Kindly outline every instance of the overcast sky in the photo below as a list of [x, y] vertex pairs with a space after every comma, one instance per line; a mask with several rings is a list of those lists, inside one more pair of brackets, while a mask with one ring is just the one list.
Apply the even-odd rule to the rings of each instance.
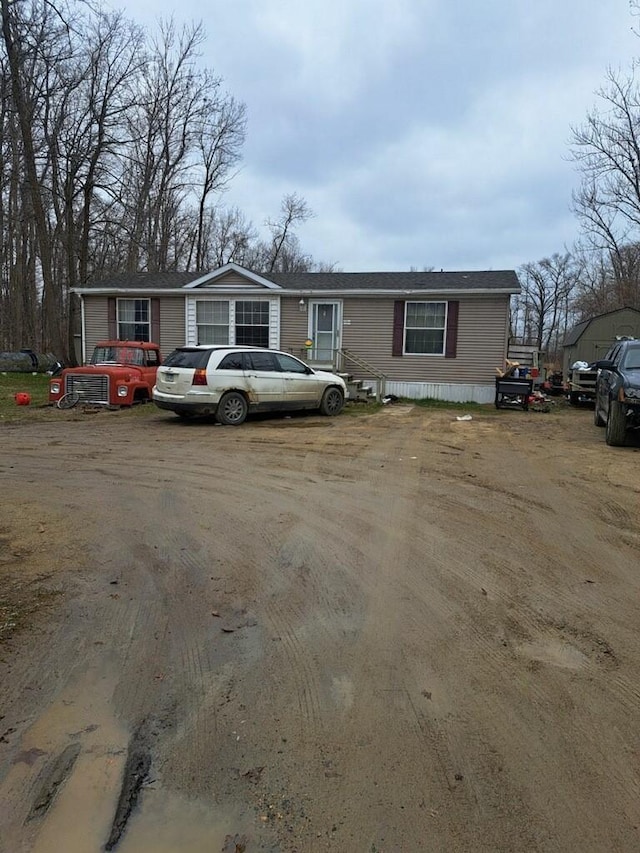
[[256, 226], [277, 214], [283, 194], [295, 192], [304, 197], [316, 215], [299, 232], [302, 248], [316, 259], [334, 263], [344, 271], [405, 270], [430, 266], [447, 270], [515, 268], [571, 246], [579, 231], [570, 209], [571, 193], [579, 178], [569, 157], [570, 128], [582, 122], [609, 67], [627, 71], [640, 46], [628, 0], [266, 0], [180, 0], [128, 0], [125, 13], [145, 26], [171, 14], [178, 24], [203, 21], [207, 34], [202, 61], [222, 77], [229, 92], [247, 105], [248, 131], [241, 172], [227, 193], [226, 204], [240, 207]]

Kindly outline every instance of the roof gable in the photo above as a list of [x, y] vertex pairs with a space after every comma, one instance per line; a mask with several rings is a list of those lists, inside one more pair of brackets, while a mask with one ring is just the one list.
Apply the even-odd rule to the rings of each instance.
[[258, 274], [243, 268], [234, 263], [229, 263], [213, 271], [205, 274], [184, 286], [184, 289], [205, 289], [249, 286], [274, 290], [281, 290], [280, 286]]

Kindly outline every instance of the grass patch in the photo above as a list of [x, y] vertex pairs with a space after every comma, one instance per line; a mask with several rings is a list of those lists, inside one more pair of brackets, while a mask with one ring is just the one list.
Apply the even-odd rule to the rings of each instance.
[[[80, 404], [68, 410], [61, 410], [48, 403], [48, 392], [50, 377], [44, 374], [2, 372], [0, 376], [0, 423], [31, 422], [57, 420], [78, 420], [87, 414], [87, 407]], [[160, 412], [152, 403], [136, 406], [115, 410], [111, 414], [128, 417], [143, 418]], [[32, 400], [28, 406], [17, 406], [14, 395], [20, 392], [27, 392]], [[106, 413], [106, 408], [97, 410]], [[95, 408], [89, 407], [93, 413]]]
[[459, 403], [429, 398], [414, 400], [402, 400], [402, 402], [412, 404], [422, 408], [442, 410], [453, 410], [471, 413], [484, 414], [490, 413], [496, 411], [494, 405], [489, 403], [483, 404], [472, 402]]
[[347, 401], [342, 411], [342, 414], [354, 417], [371, 414], [377, 412], [386, 406], [380, 402], [376, 402], [374, 399], [369, 401]]
[[[48, 405], [48, 390], [50, 377], [45, 374], [2, 372], [0, 376], [0, 417], [4, 420], [14, 420], [31, 419], [31, 410]], [[17, 406], [14, 395], [21, 392], [25, 392], [29, 394], [31, 401], [29, 406]]]

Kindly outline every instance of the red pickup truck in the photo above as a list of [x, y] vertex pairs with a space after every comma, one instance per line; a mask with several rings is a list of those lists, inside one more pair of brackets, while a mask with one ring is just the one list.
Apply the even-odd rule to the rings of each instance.
[[50, 380], [49, 391], [49, 402], [61, 408], [70, 408], [80, 402], [111, 407], [131, 406], [136, 403], [150, 401], [158, 367], [162, 362], [158, 344], [147, 342], [109, 340], [97, 342], [90, 363], [81, 367], [64, 369]]

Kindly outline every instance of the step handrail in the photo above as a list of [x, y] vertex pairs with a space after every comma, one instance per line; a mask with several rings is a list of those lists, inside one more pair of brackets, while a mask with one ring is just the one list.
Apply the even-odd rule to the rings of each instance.
[[388, 377], [384, 373], [361, 357], [356, 355], [348, 349], [340, 348], [335, 351], [337, 356], [341, 358], [352, 362], [375, 377], [378, 381], [376, 395], [376, 400], [379, 402], [385, 395], [386, 382]]

